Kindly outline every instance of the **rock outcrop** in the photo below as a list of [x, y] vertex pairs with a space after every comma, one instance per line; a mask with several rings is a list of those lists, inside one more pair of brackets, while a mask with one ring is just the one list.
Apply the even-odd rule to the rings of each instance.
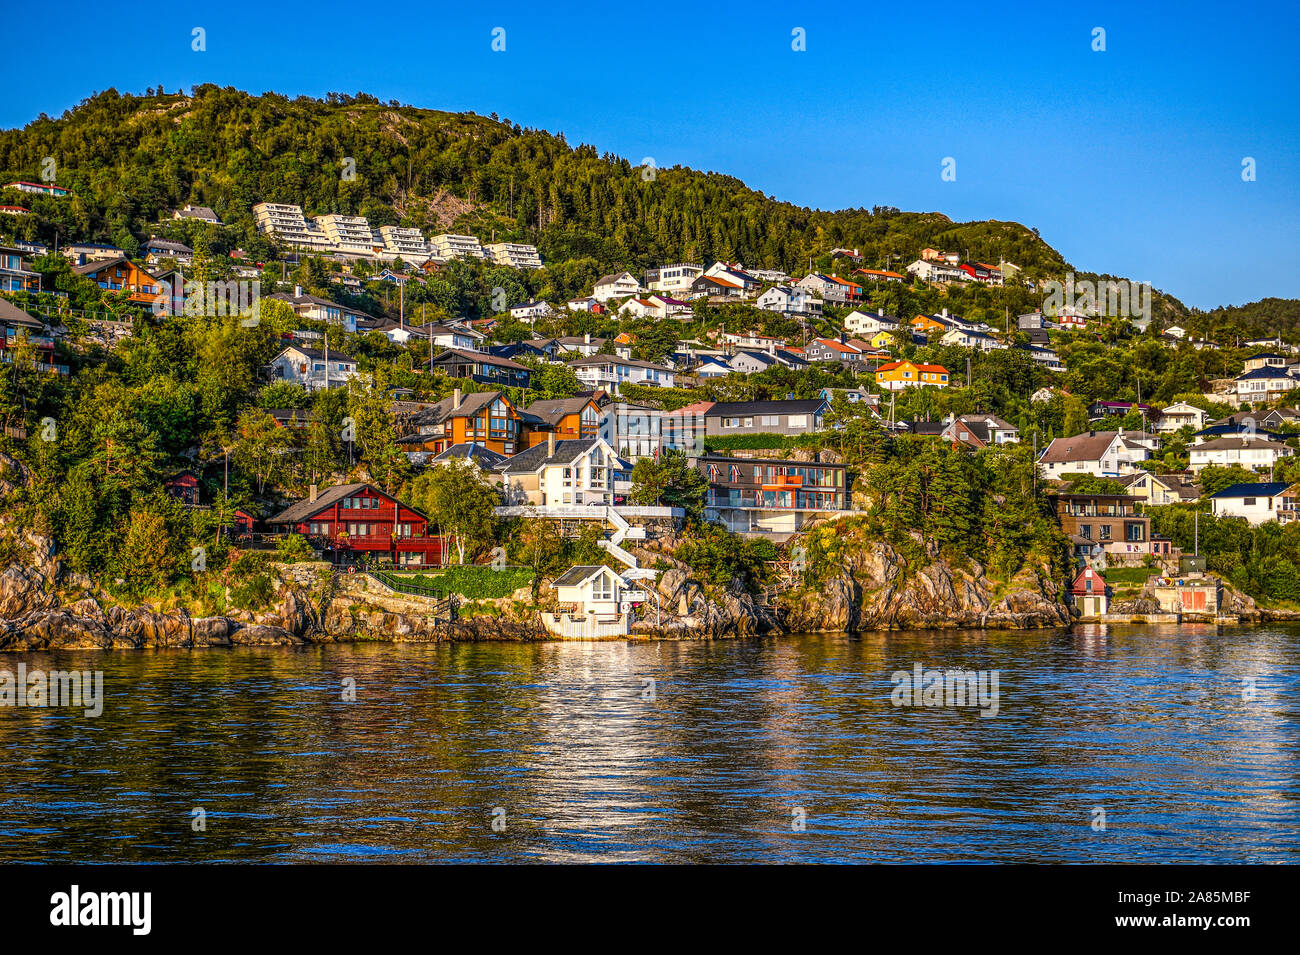
[[851, 551], [840, 570], [813, 586], [799, 586], [779, 596], [777, 605], [781, 628], [787, 631], [850, 631], [892, 629], [965, 628], [1031, 628], [1068, 626], [1070, 619], [1062, 588], [1046, 566], [1028, 566], [1005, 586], [999, 587], [976, 561], [960, 567], [928, 553], [923, 562], [909, 562], [893, 545], [877, 540]]

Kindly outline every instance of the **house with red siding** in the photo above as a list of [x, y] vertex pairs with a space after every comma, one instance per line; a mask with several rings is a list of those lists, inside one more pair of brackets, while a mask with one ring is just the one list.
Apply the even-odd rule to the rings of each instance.
[[329, 488], [317, 493], [314, 487], [308, 498], [293, 504], [268, 522], [284, 531], [306, 535], [319, 547], [331, 554], [337, 562], [350, 562], [359, 556], [368, 555], [400, 565], [441, 566], [447, 543], [446, 538], [430, 534], [427, 516], [368, 483], [352, 483]]

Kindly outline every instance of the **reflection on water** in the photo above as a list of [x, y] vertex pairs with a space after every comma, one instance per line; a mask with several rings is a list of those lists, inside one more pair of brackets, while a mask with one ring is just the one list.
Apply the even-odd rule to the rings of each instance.
[[[490, 644], [7, 655], [0, 667], [104, 669], [105, 713], [89, 720], [75, 710], [1, 709], [0, 859], [71, 861], [1011, 861], [1300, 861], [1299, 629], [1282, 626], [1231, 629], [1186, 626], [1160, 628], [1080, 627], [1073, 633], [921, 632], [688, 643]], [[895, 708], [890, 674], [915, 666], [1000, 671], [1000, 710], [991, 720], [968, 708]], [[1092, 830], [1092, 808], [1105, 808], [1106, 832]], [[206, 812], [206, 831], [191, 830], [194, 809]], [[343, 701], [345, 678], [356, 680], [356, 702]], [[791, 831], [794, 810], [806, 812], [806, 831]], [[1246, 678], [1255, 679], [1256, 699], [1242, 699]], [[492, 830], [493, 811], [504, 812], [505, 832]]]

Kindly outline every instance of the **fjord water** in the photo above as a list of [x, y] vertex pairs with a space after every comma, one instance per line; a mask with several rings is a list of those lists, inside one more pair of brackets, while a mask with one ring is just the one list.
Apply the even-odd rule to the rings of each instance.
[[[70, 709], [0, 709], [4, 762], [0, 801], [0, 859], [7, 861], [384, 861], [1300, 862], [1300, 627], [1264, 627], [1081, 627], [1071, 632], [908, 632], [671, 643], [353, 645], [284, 649], [29, 654], [0, 656], [0, 668], [102, 669], [107, 699], [97, 720]], [[891, 705], [891, 673], [927, 667], [999, 671], [998, 715], [983, 719], [974, 708], [908, 708]], [[347, 679], [355, 680], [356, 702], [343, 701]], [[204, 810], [204, 831], [194, 831], [195, 809]]]

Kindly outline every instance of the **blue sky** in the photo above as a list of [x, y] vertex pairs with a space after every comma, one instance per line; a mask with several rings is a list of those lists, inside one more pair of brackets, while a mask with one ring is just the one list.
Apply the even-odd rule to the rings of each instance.
[[[472, 4], [399, 6], [290, 0], [271, 4], [115, 4], [112, 22], [142, 27], [105, 32], [102, 7], [61, 7], [57, 28], [25, 31], [0, 64], [0, 127], [21, 126], [43, 111], [56, 116], [95, 90], [188, 89], [202, 82], [290, 94], [362, 91], [424, 107], [492, 113], [627, 157], [728, 173], [777, 198], [821, 208], [885, 205], [967, 219], [1015, 220], [1035, 228], [1075, 266], [1149, 282], [1203, 309], [1273, 296], [1300, 297], [1296, 249], [1300, 226], [1299, 4], [1131, 4], [791, 4]], [[191, 50], [191, 29], [206, 29], [207, 51]], [[943, 158], [956, 159], [956, 182], [940, 179]], [[492, 52], [492, 29], [505, 27], [506, 51]], [[1242, 158], [1255, 158], [1256, 181], [1242, 181]], [[1106, 52], [1092, 51], [1093, 28], [1105, 28]], [[792, 51], [793, 29], [805, 30], [806, 51]]]

